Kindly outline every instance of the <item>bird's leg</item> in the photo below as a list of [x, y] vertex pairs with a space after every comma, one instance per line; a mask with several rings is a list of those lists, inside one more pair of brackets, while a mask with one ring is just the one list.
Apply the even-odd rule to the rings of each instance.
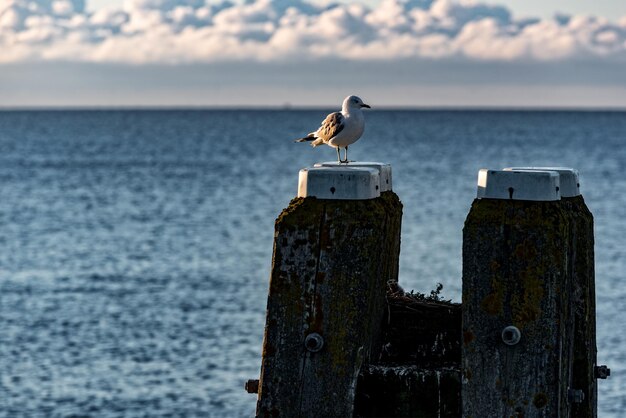
[[348, 162], [347, 157], [347, 147], [343, 147], [346, 149], [345, 154], [346, 158], [342, 160], [341, 158], [340, 149], [338, 146], [337, 151], [338, 149], [339, 163], [346, 163]]
[[340, 151], [340, 148], [338, 147], [335, 149], [337, 150], [338, 158], [338, 162], [341, 163], [342, 163]]
[[345, 163], [346, 163], [350, 162], [348, 160], [348, 146], [346, 146], [345, 149]]

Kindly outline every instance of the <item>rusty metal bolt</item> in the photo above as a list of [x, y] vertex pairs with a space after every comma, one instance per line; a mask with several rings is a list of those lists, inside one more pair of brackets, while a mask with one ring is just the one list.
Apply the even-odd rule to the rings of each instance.
[[585, 397], [583, 390], [569, 388], [568, 391], [568, 398], [571, 403], [581, 403], [584, 401]]
[[504, 343], [508, 345], [515, 345], [520, 341], [521, 337], [521, 332], [517, 327], [513, 326], [508, 326], [503, 329], [501, 336]]
[[316, 333], [312, 333], [307, 335], [304, 343], [305, 347], [308, 351], [313, 353], [318, 352], [321, 350], [324, 344], [324, 339], [320, 334]]
[[257, 379], [249, 379], [245, 384], [245, 390], [249, 393], [258, 393], [259, 387], [259, 380]]
[[594, 374], [597, 380], [598, 379], [606, 379], [610, 376], [611, 372], [609, 368], [605, 365], [601, 365], [599, 366], [595, 366], [594, 369]]

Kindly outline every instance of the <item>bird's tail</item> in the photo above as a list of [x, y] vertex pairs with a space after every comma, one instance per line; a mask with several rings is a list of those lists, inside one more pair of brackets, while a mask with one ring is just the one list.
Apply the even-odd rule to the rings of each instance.
[[316, 139], [313, 135], [309, 134], [308, 136], [298, 139], [297, 139], [293, 142], [308, 142], [313, 141]]
[[324, 143], [324, 140], [315, 136], [315, 133], [311, 133], [305, 137], [298, 139], [297, 139], [293, 142], [311, 142], [311, 146], [316, 147]]

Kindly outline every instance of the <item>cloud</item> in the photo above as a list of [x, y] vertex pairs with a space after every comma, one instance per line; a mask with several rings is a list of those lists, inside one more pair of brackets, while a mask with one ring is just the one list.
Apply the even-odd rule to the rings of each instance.
[[40, 61], [140, 64], [179, 64], [239, 62], [302, 62], [331, 59], [354, 61], [381, 61], [393, 59], [459, 59], [472, 61], [533, 62], [604, 59], [626, 61], [626, 16], [615, 22], [598, 17], [557, 15], [552, 19], [516, 19], [506, 7], [465, 0], [384, 0], [373, 9], [357, 3], [320, 6], [300, 0], [250, 0], [243, 2], [204, 0], [127, 0], [122, 8], [87, 12], [84, 0], [3, 0], [0, 9], [0, 64]]

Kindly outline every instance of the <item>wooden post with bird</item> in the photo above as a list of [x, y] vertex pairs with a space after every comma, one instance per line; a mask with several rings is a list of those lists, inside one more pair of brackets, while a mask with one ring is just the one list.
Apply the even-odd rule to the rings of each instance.
[[382, 323], [385, 316], [387, 283], [397, 281], [402, 206], [397, 196], [389, 187], [381, 190], [381, 173], [387, 172], [390, 181], [390, 167], [384, 164], [369, 163], [359, 166], [355, 164], [308, 168], [300, 172], [299, 196], [278, 217], [276, 224], [261, 372], [258, 390], [257, 417], [352, 417], [357, 380], [362, 367], [379, 354]]

